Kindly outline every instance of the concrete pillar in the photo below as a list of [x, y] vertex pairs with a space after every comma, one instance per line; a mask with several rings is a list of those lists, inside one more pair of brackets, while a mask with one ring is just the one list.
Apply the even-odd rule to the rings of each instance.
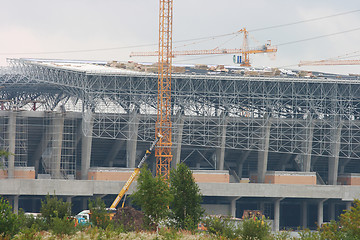
[[286, 169], [286, 167], [289, 161], [290, 161], [293, 156], [292, 154], [283, 154], [281, 155], [282, 157], [280, 161], [279, 160], [278, 167], [276, 167], [282, 171], [285, 171]]
[[69, 209], [70, 213], [72, 210], [72, 197], [71, 196], [67, 196], [66, 198], [66, 202], [70, 204]]
[[130, 168], [135, 168], [136, 164], [136, 155], [137, 143], [138, 131], [139, 119], [138, 119], [136, 111], [133, 111], [130, 116], [129, 118], [128, 129], [128, 136], [126, 152], [127, 156], [127, 167]]
[[51, 138], [47, 127], [44, 132], [38, 145], [37, 146], [32, 158], [32, 160], [34, 163], [35, 173], [35, 177], [37, 178], [39, 170], [39, 168], [40, 160]]
[[263, 215], [265, 212], [265, 204], [262, 200], [259, 204], [259, 209], [262, 213]]
[[318, 204], [318, 213], [317, 218], [318, 228], [319, 226], [320, 228], [323, 223], [323, 203], [328, 199], [323, 199], [319, 201]]
[[304, 199], [301, 204], [301, 222], [303, 229], [306, 229], [308, 225], [308, 204]]
[[52, 150], [53, 152], [51, 164], [51, 174], [52, 178], [58, 179], [61, 178], [61, 154], [63, 137], [64, 123], [64, 115], [62, 114], [55, 114], [52, 125], [53, 144], [53, 148]]
[[107, 155], [106, 160], [108, 167], [113, 167], [113, 164], [115, 159], [119, 152], [124, 146], [126, 141], [120, 140], [121, 139], [116, 139], [110, 150]]
[[13, 198], [13, 212], [14, 214], [18, 214], [19, 206], [19, 195], [15, 195]]
[[264, 183], [265, 179], [265, 175], [267, 170], [268, 156], [269, 145], [270, 135], [271, 123], [270, 118], [265, 117], [263, 129], [263, 133], [262, 135], [263, 137], [260, 144], [261, 144], [260, 149], [258, 153], [258, 161], [257, 182], [260, 183]]
[[338, 172], [339, 164], [339, 156], [341, 144], [341, 137], [342, 123], [340, 122], [337, 127], [338, 128], [333, 131], [332, 132], [332, 142], [330, 147], [331, 147], [332, 156], [330, 158], [329, 156], [328, 171], [328, 184], [331, 185], [337, 185]]
[[330, 220], [335, 220], [335, 208], [336, 206], [334, 202], [330, 202], [329, 205]]
[[230, 204], [231, 210], [231, 215], [234, 219], [236, 216], [236, 201], [242, 197], [237, 197], [233, 199], [232, 199]]
[[273, 230], [275, 231], [279, 231], [280, 229], [280, 203], [282, 199], [283, 201], [283, 198], [278, 198], [280, 199], [276, 199], [274, 203], [274, 215]]
[[84, 197], [82, 200], [82, 209], [89, 209], [88, 206], [87, 201], [88, 199]]
[[9, 112], [8, 127], [8, 142], [9, 152], [11, 153], [8, 157], [8, 178], [12, 179], [12, 178], [16, 177], [14, 176], [15, 168], [15, 160], [16, 140], [16, 112], [12, 111]]
[[306, 134], [305, 139], [302, 143], [302, 147], [304, 150], [304, 154], [300, 155], [302, 164], [302, 169], [300, 169], [304, 172], [310, 172], [311, 170], [311, 155], [312, 151], [313, 133], [314, 125], [311, 121], [306, 129]]
[[248, 157], [251, 152], [250, 150], [245, 150], [247, 151], [243, 151], [240, 158], [238, 162], [238, 169], [237, 174], [240, 180], [242, 178], [243, 166], [243, 165], [245, 161]]
[[173, 145], [173, 159], [171, 164], [173, 168], [180, 164], [181, 158], [182, 140], [183, 132], [184, 120], [183, 116], [179, 114], [176, 121], [177, 131], [176, 140], [176, 144]]
[[87, 112], [86, 119], [83, 117], [81, 126], [83, 131], [81, 141], [81, 179], [84, 180], [88, 180], [88, 173], [90, 166], [91, 161], [92, 141], [92, 134], [93, 126], [92, 113]]
[[346, 204], [346, 210], [349, 210], [347, 211], [351, 210], [352, 202], [351, 201], [347, 201]]
[[217, 166], [217, 170], [224, 170], [225, 155], [226, 137], [226, 133], [227, 121], [225, 117], [225, 115], [222, 123], [219, 128], [219, 146], [216, 150], [216, 156]]

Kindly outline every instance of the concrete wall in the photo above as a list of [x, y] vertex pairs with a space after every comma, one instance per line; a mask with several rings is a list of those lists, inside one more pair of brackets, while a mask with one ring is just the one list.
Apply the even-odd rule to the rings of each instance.
[[[17, 179], [35, 179], [35, 168], [33, 167], [15, 167], [14, 174], [14, 178]], [[8, 173], [6, 168], [2, 169], [0, 169], [0, 179], [4, 179], [8, 178]]]
[[210, 215], [222, 215], [229, 216], [231, 213], [230, 205], [222, 204], [202, 204], [201, 206], [204, 208], [205, 212], [205, 214]]
[[349, 174], [345, 174], [338, 176], [338, 184], [341, 185], [360, 185], [360, 174], [356, 173], [347, 173]]
[[219, 170], [193, 170], [193, 176], [195, 180], [195, 182], [210, 183], [229, 183], [230, 181], [229, 171]]
[[[293, 184], [312, 185], [316, 185], [316, 173], [314, 172], [299, 172], [277, 171], [267, 171], [265, 177], [265, 179], [264, 183], [275, 184]], [[250, 180], [252, 183], [257, 182], [257, 177], [256, 173], [251, 173]]]
[[93, 167], [95, 168], [90, 168], [88, 174], [88, 180], [96, 180], [115, 181], [127, 181], [131, 175], [133, 173], [134, 169], [128, 168], [107, 168]]

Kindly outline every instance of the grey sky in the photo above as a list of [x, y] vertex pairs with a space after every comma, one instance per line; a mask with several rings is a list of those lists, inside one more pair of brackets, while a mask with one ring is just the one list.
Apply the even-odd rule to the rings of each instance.
[[[0, 65], [4, 65], [6, 58], [16, 58], [25, 57], [48, 58], [105, 60], [115, 60], [124, 61], [129, 60], [128, 54], [132, 51], [149, 51], [156, 50], [158, 38], [158, 0], [63, 0], [59, 1], [49, 0], [1, 0], [0, 17]], [[173, 37], [174, 41], [231, 33], [245, 27], [250, 30], [309, 19], [360, 9], [360, 2], [356, 0], [301, 0], [254, 0], [250, 1], [228, 0], [217, 1], [213, 0], [174, 0], [174, 22]], [[271, 60], [268, 56], [260, 54], [251, 56], [253, 66], [262, 66], [279, 67], [297, 64], [301, 60], [318, 60], [360, 51], [360, 30], [315, 40], [280, 46], [275, 60]], [[291, 26], [252, 32], [250, 40], [250, 46], [258, 46], [263, 44], [270, 39], [274, 45], [343, 31], [360, 27], [360, 12]], [[196, 49], [211, 49], [216, 47], [227, 48], [240, 48], [243, 40], [240, 36], [229, 41], [232, 36], [186, 46], [174, 43], [175, 50]], [[192, 56], [175, 58], [174, 63], [233, 64], [231, 55], [202, 57]], [[327, 72], [350, 73], [360, 73], [360, 66], [333, 66], [329, 67], [305, 67], [301, 69], [320, 70]], [[41, 54], [34, 54], [41, 52], [57, 52], [73, 50], [95, 49], [132, 46], [144, 44], [156, 44], [148, 47], [85, 52]], [[134, 58], [135, 61], [156, 61], [156, 58]], [[30, 53], [28, 54], [15, 54], [11, 53]]]

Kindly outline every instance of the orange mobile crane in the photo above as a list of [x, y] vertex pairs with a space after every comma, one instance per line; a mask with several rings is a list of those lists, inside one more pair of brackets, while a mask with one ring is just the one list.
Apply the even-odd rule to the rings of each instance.
[[[266, 53], [277, 53], [277, 46], [272, 46], [270, 40], [262, 46], [253, 48], [248, 48], [248, 38], [249, 32], [244, 28], [238, 31], [238, 32], [243, 34], [243, 44], [242, 48], [236, 49], [221, 49], [217, 48], [208, 50], [194, 50], [176, 51], [172, 51], [172, 57], [178, 56], [191, 55], [200, 55], [223, 54], [242, 54], [242, 59], [240, 65], [243, 66], [251, 66], [250, 61], [249, 54]], [[129, 57], [140, 56], [156, 56], [161, 53], [158, 51], [153, 52], [132, 52]]]

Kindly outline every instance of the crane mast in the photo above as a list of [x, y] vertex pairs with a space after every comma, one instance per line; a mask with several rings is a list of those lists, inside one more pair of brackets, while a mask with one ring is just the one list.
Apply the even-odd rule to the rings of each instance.
[[171, 149], [172, 143], [171, 103], [171, 82], [172, 60], [172, 35], [173, 13], [173, 0], [160, 0], [159, 23], [158, 69], [158, 86], [157, 109], [157, 119], [155, 129], [156, 136], [161, 135], [163, 136], [155, 149], [156, 165], [156, 174], [164, 177], [165, 180], [169, 179], [170, 164], [172, 159]]

